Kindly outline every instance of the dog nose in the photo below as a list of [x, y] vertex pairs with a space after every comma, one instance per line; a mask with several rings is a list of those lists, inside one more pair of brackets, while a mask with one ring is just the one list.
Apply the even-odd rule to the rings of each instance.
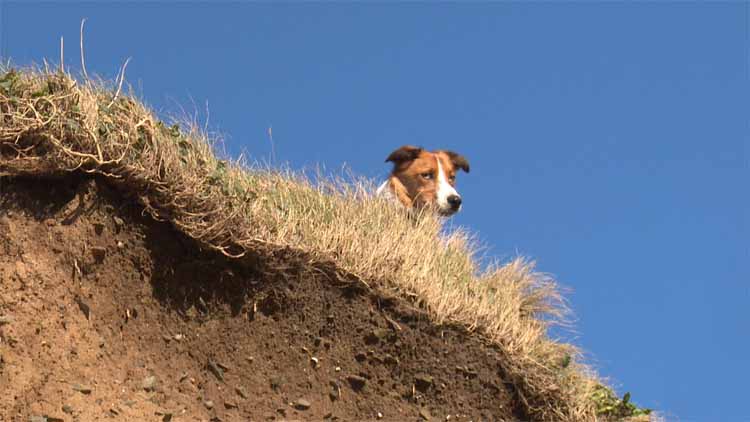
[[447, 201], [449, 204], [453, 209], [457, 209], [461, 206], [462, 201], [461, 197], [457, 195], [452, 195], [448, 196]]

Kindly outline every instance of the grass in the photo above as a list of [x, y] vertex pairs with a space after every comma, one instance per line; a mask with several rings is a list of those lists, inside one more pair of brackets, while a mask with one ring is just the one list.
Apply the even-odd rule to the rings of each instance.
[[170, 223], [199, 242], [236, 260], [248, 255], [262, 258], [267, 271], [281, 272], [290, 267], [331, 270], [340, 277], [355, 277], [372, 288], [398, 294], [424, 308], [436, 324], [458, 325], [496, 345], [503, 354], [501, 366], [515, 387], [530, 419], [542, 421], [586, 421], [623, 419], [649, 413], [630, 404], [628, 395], [619, 400], [581, 360], [581, 354], [574, 346], [553, 340], [546, 334], [550, 325], [564, 322], [568, 312], [555, 281], [535, 270], [532, 262], [520, 258], [482, 270], [474, 257], [475, 248], [468, 234], [459, 230], [446, 234], [440, 219], [428, 213], [409, 219], [403, 210], [373, 196], [374, 186], [367, 180], [313, 182], [287, 171], [249, 167], [217, 158], [208, 136], [195, 125], [166, 125], [132, 95], [109, 83], [85, 78], [77, 80], [65, 72], [46, 69], [14, 70], [0, 67], [0, 176], [52, 176], [74, 171], [100, 174], [135, 195], [151, 216]]

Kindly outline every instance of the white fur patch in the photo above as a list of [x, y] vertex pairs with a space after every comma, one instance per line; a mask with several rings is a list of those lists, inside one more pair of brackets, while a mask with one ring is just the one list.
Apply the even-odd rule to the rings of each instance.
[[449, 211], [451, 207], [448, 201], [448, 197], [452, 195], [458, 196], [457, 191], [449, 184], [440, 161], [439, 157], [436, 157], [437, 162], [438, 166], [437, 185], [437, 204], [440, 210]]

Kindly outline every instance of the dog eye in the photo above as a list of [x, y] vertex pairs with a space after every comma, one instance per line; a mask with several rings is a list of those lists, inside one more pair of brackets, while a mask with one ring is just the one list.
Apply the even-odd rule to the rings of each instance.
[[455, 175], [450, 175], [449, 178], [450, 181], [453, 182], [455, 181], [456, 177]]
[[428, 180], [431, 180], [433, 178], [433, 174], [429, 172], [426, 172], [421, 174], [422, 177]]

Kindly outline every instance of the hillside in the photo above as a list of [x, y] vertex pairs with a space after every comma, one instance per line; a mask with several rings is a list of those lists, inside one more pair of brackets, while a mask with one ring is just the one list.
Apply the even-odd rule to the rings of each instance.
[[[500, 420], [523, 416], [514, 401], [512, 387], [504, 385], [493, 348], [455, 328], [434, 326], [423, 312], [392, 298], [377, 294], [355, 280], [330, 281], [333, 275], [294, 269], [275, 278], [264, 274], [262, 262], [245, 267], [213, 251], [202, 251], [199, 245], [170, 227], [141, 216], [141, 207], [97, 179], [71, 177], [55, 181], [22, 179], [3, 184], [0, 202], [0, 268], [2, 313], [13, 319], [3, 327], [3, 369], [0, 373], [0, 413], [11, 420], [28, 421], [30, 416], [47, 415], [64, 419], [70, 415], [84, 421], [115, 415], [130, 420], [158, 420], [158, 414], [182, 416], [179, 420], [300, 418], [320, 420], [329, 415], [345, 420], [377, 418], [378, 411], [389, 420], [414, 420], [427, 413], [441, 419], [450, 414], [457, 420]], [[149, 376], [156, 377], [153, 389], [143, 387]], [[309, 409], [299, 409], [299, 399], [309, 401]], [[90, 388], [90, 393], [75, 390], [80, 385]]]
[[411, 220], [399, 209], [372, 197], [367, 183], [311, 183], [293, 175], [245, 166], [218, 159], [205, 135], [193, 126], [166, 125], [131, 95], [89, 80], [77, 81], [62, 72], [0, 69], [0, 280], [0, 420], [27, 420], [45, 415], [60, 420], [93, 420], [110, 417], [132, 420], [361, 419], [410, 420], [420, 419], [577, 421], [619, 419], [643, 412], [624, 399], [617, 399], [581, 360], [575, 347], [550, 340], [546, 329], [566, 315], [556, 284], [520, 258], [481, 272], [473, 257], [466, 233], [441, 234], [441, 220], [427, 214]]

